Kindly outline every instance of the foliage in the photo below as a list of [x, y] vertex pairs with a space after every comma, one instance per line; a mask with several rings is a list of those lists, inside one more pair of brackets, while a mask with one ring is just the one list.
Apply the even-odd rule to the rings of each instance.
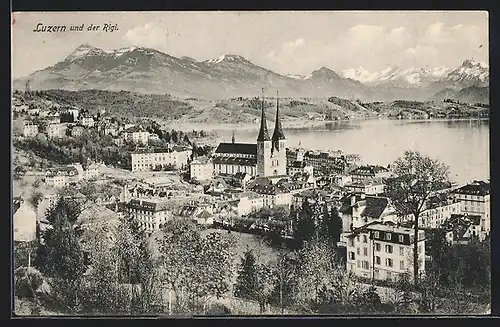
[[34, 268], [30, 267], [20, 267], [14, 270], [14, 292], [17, 297], [23, 297], [32, 298], [36, 296], [36, 292], [42, 284], [43, 280], [43, 276], [39, 271]]
[[256, 288], [257, 281], [256, 272], [256, 265], [257, 265], [255, 256], [252, 250], [247, 250], [244, 255], [241, 259], [240, 270], [239, 270], [234, 290], [234, 295], [238, 297], [249, 299], [253, 298], [253, 293]]
[[413, 291], [409, 276], [406, 274], [399, 275], [394, 288], [393, 298], [392, 301], [394, 306], [397, 313], [410, 313], [412, 309], [413, 299]]
[[[233, 242], [231, 238], [224, 238], [220, 233], [212, 233], [203, 238], [200, 232], [200, 227], [190, 220], [174, 220], [166, 223], [163, 230], [163, 236], [157, 239], [161, 256], [161, 262], [163, 269], [162, 279], [174, 293], [175, 299], [174, 309], [179, 313], [186, 312], [191, 307], [196, 307], [200, 302], [204, 308], [208, 299], [213, 296], [219, 297], [228, 290], [231, 270]], [[188, 301], [183, 297], [186, 290]]]
[[407, 150], [402, 157], [398, 158], [394, 163], [394, 173], [396, 177], [389, 180], [386, 186], [386, 193], [392, 201], [399, 216], [404, 218], [412, 214], [414, 221], [414, 247], [413, 251], [414, 273], [414, 282], [418, 283], [419, 272], [418, 265], [418, 238], [420, 213], [425, 209], [426, 202], [433, 193], [441, 188], [442, 185], [448, 181], [448, 167], [436, 160], [424, 155], [417, 151]]

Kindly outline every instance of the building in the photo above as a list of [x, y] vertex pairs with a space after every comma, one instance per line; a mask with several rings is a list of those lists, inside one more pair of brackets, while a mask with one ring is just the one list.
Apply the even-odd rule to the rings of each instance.
[[167, 169], [184, 169], [188, 167], [190, 158], [192, 154], [192, 150], [187, 148], [179, 147], [173, 147], [169, 149], [155, 149], [150, 152], [136, 152], [131, 154], [132, 172], [149, 171]]
[[370, 179], [364, 179], [353, 182], [345, 185], [347, 191], [352, 192], [364, 193], [368, 195], [379, 195], [383, 194], [385, 189], [385, 185], [381, 178], [372, 178]]
[[13, 221], [13, 238], [15, 242], [28, 242], [36, 240], [37, 214], [34, 208], [23, 200], [24, 199], [19, 198], [14, 204]]
[[95, 123], [94, 117], [87, 115], [85, 115], [81, 117], [80, 121], [83, 126], [88, 127], [93, 127]]
[[[429, 198], [420, 214], [419, 219], [419, 226], [423, 228], [432, 228], [430, 229], [438, 228], [449, 219], [452, 215], [461, 213], [461, 203], [456, 199], [445, 194], [439, 194]], [[413, 215], [408, 215], [401, 221], [405, 223], [409, 222], [414, 221]]]
[[25, 122], [24, 125], [23, 132], [23, 136], [26, 137], [35, 137], [38, 133], [39, 132], [38, 125], [31, 122]]
[[[337, 152], [313, 151], [306, 151], [302, 156], [305, 163], [314, 167], [314, 170], [318, 173], [329, 175], [333, 173], [336, 174], [346, 174], [352, 165], [346, 160], [344, 156], [338, 156]], [[297, 154], [298, 158], [301, 155]], [[288, 155], [291, 156], [291, 154]]]
[[280, 183], [274, 184], [271, 183], [267, 185], [261, 184], [252, 187], [252, 191], [261, 195], [264, 197], [264, 206], [271, 208], [275, 206], [285, 206], [289, 208], [292, 204], [292, 194], [288, 188]]
[[45, 182], [48, 186], [57, 187], [62, 187], [72, 182], [78, 182], [80, 178], [78, 170], [72, 166], [66, 166], [68, 167], [52, 168], [48, 169], [45, 175]]
[[340, 207], [339, 212], [342, 218], [342, 238], [341, 242], [346, 242], [346, 235], [350, 234], [354, 229], [359, 228], [369, 223], [376, 222], [397, 222], [397, 216], [395, 210], [391, 204], [389, 199], [385, 197], [373, 196], [362, 193], [351, 193], [344, 196], [340, 201]]
[[141, 126], [133, 126], [128, 128], [123, 131], [123, 139], [126, 141], [131, 141], [135, 143], [144, 144], [142, 145], [147, 145], [149, 141], [149, 137], [150, 133], [147, 131]]
[[269, 137], [265, 113], [264, 103], [264, 99], [262, 99], [261, 119], [259, 133], [257, 139], [257, 144], [238, 143], [234, 142], [234, 136], [232, 143], [221, 143], [214, 152], [213, 161], [216, 174], [227, 174], [246, 173], [252, 176], [259, 176], [261, 177], [286, 175], [287, 162], [286, 147], [286, 139], [284, 135], [279, 114], [279, 97], [277, 97], [277, 107], [274, 131], [272, 137]]
[[252, 176], [256, 176], [257, 172], [256, 168], [257, 162], [257, 148], [255, 144], [238, 143], [232, 142], [234, 143], [220, 143], [213, 154], [212, 160], [214, 167], [215, 174], [227, 174], [246, 173]]
[[49, 123], [46, 128], [46, 130], [48, 138], [61, 138], [65, 136], [66, 129], [66, 125], [65, 125], [61, 123]]
[[[366, 278], [377, 280], [396, 280], [402, 274], [408, 274], [409, 279], [412, 279], [414, 270], [413, 259], [414, 235], [414, 229], [402, 227], [389, 223], [385, 223], [375, 222], [356, 229], [348, 236], [347, 249], [347, 270], [356, 276]], [[418, 265], [419, 273], [425, 274], [425, 233], [422, 229], [418, 234]]]
[[292, 176], [298, 173], [306, 173], [313, 177], [314, 174], [314, 169], [312, 165], [307, 165], [306, 162], [302, 161], [296, 161], [289, 165], [288, 168], [288, 175]]
[[450, 244], [466, 244], [475, 238], [481, 240], [482, 233], [481, 232], [481, 216], [477, 215], [459, 214], [452, 214], [441, 227], [445, 231], [445, 235], [446, 241]]
[[490, 235], [491, 227], [490, 198], [490, 183], [483, 181], [474, 181], [464, 186], [456, 189], [451, 193], [461, 202], [461, 212], [471, 215], [477, 215], [481, 216], [481, 239], [485, 239]]
[[84, 126], [74, 125], [70, 130], [70, 135], [73, 137], [80, 137], [86, 134], [87, 132], [86, 128]]
[[79, 163], [68, 165], [68, 167], [74, 167], [78, 172], [78, 178], [80, 181], [83, 180], [88, 180], [97, 178], [99, 175], [99, 167], [96, 163], [92, 162], [90, 162], [83, 165]]
[[91, 204], [91, 205], [82, 210], [80, 214], [77, 219], [77, 223], [84, 229], [92, 229], [95, 227], [103, 227], [105, 226], [113, 228], [119, 226], [119, 215], [114, 211], [104, 206], [96, 204]]
[[353, 182], [356, 182], [367, 179], [380, 178], [386, 178], [391, 176], [391, 173], [389, 169], [381, 166], [373, 165], [366, 165], [364, 166], [360, 166], [353, 170], [349, 173], [352, 177]]
[[236, 196], [237, 200], [234, 202], [234, 206], [238, 215], [241, 216], [245, 216], [258, 211], [264, 207], [265, 197], [264, 195], [249, 191], [245, 192], [241, 192]]
[[287, 160], [286, 153], [286, 139], [283, 132], [279, 115], [279, 98], [277, 95], [277, 107], [274, 132], [271, 138], [269, 137], [264, 107], [264, 98], [262, 105], [261, 123], [259, 133], [257, 139], [257, 176], [261, 177], [276, 176], [281, 176], [286, 175]]
[[161, 229], [164, 223], [171, 219], [173, 216], [171, 207], [166, 200], [157, 200], [149, 199], [145, 200], [141, 199], [131, 199], [126, 205], [129, 213], [149, 235]]
[[212, 162], [208, 157], [204, 156], [200, 156], [192, 160], [190, 164], [190, 178], [195, 179], [201, 181], [207, 180], [212, 178], [214, 174], [214, 166]]
[[118, 126], [115, 124], [106, 124], [104, 127], [104, 135], [110, 135], [114, 137], [118, 136], [119, 130], [118, 131]]

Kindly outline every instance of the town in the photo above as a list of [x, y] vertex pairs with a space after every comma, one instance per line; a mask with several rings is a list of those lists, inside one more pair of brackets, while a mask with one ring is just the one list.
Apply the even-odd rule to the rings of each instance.
[[[110, 295], [119, 296], [102, 279], [113, 260], [100, 251], [120, 242], [129, 242], [136, 252], [124, 255], [130, 260], [142, 261], [141, 251], [164, 259], [161, 264], [139, 267], [139, 277], [109, 277], [109, 284], [131, 286], [130, 293], [141, 292], [140, 310], [127, 312], [174, 314], [196, 313], [229, 314], [284, 313], [288, 314], [365, 312], [382, 313], [485, 312], [489, 303], [490, 181], [473, 180], [462, 186], [450, 181], [442, 164], [417, 152], [407, 151], [393, 164], [386, 166], [364, 162], [358, 154], [288, 147], [286, 131], [281, 125], [279, 93], [276, 97], [274, 124], [269, 130], [263, 90], [261, 116], [254, 128], [259, 131], [255, 143], [238, 143], [238, 131], [233, 131], [232, 141], [213, 144], [202, 142], [207, 131], [186, 131], [166, 130], [153, 120], [126, 121], [105, 110], [92, 114], [84, 108], [57, 106], [46, 107], [23, 103], [31, 90], [13, 96], [13, 168], [14, 190], [13, 211], [15, 268], [21, 280], [28, 278], [31, 288], [25, 294], [42, 309], [41, 299], [54, 294], [69, 295], [63, 302], [74, 310], [102, 310], [102, 314], [123, 313], [129, 308]], [[70, 295], [79, 294], [75, 284], [63, 284], [97, 275], [107, 297], [87, 301], [86, 293], [73, 300]], [[168, 270], [163, 279], [143, 271], [151, 268]], [[136, 226], [150, 250], [141, 249], [142, 240], [132, 232]], [[85, 264], [76, 259], [75, 248], [81, 249]], [[69, 221], [75, 232], [68, 232], [62, 220]], [[178, 265], [192, 265], [193, 269], [187, 274]], [[51, 282], [55, 280], [72, 292], [61, 290]], [[58, 273], [58, 265], [73, 273]], [[72, 245], [62, 245], [61, 237]]]

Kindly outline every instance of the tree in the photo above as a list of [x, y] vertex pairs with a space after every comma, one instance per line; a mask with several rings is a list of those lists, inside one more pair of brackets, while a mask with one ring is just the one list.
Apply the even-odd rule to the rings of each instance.
[[320, 227], [321, 235], [326, 238], [330, 240], [335, 247], [340, 240], [340, 236], [342, 232], [342, 221], [338, 209], [334, 206], [330, 211], [326, 205], [324, 205], [322, 218]]
[[408, 313], [411, 311], [411, 307], [413, 302], [413, 296], [412, 289], [410, 281], [410, 278], [408, 274], [404, 273], [404, 274], [399, 275], [397, 280], [394, 286], [393, 302], [396, 312], [401, 313]]
[[284, 254], [281, 254], [278, 259], [273, 265], [273, 269], [275, 273], [275, 283], [271, 298], [274, 304], [278, 304], [281, 309], [283, 315], [284, 311], [284, 308], [293, 304], [294, 302], [296, 283], [296, 267], [293, 261]]
[[72, 212], [62, 205], [60, 200], [57, 205], [49, 212], [48, 219], [51, 225], [44, 233], [44, 243], [38, 246], [35, 265], [46, 275], [53, 278], [56, 291], [60, 294], [65, 305], [74, 309], [78, 303], [78, 292], [82, 277], [87, 268], [84, 259], [84, 252], [78, 239], [73, 225], [70, 221]]
[[252, 250], [246, 250], [244, 255], [241, 259], [240, 268], [234, 289], [234, 295], [242, 298], [251, 299], [256, 288], [256, 259], [254, 255]]
[[190, 220], [174, 220], [166, 223], [163, 230], [163, 236], [158, 241], [163, 269], [163, 280], [174, 293], [176, 310], [183, 312], [189, 309], [184, 298], [184, 292], [192, 300], [190, 304], [196, 304], [194, 300], [200, 298], [204, 304], [212, 296], [221, 296], [228, 288], [227, 280], [229, 279], [230, 264], [232, 260], [232, 240], [223, 237], [218, 233], [213, 233], [203, 237], [198, 226]]
[[380, 312], [382, 306], [382, 302], [375, 286], [371, 285], [363, 291], [360, 295], [360, 301], [359, 305], [360, 309], [366, 312]]
[[196, 299], [201, 301], [204, 315], [206, 312], [206, 305], [209, 299], [214, 296], [218, 299], [229, 290], [229, 281], [232, 276], [232, 268], [233, 248], [235, 241], [232, 237], [228, 237], [217, 232], [212, 232], [200, 240], [197, 250], [197, 255], [192, 259], [189, 271], [189, 282], [187, 285], [187, 289]]
[[424, 155], [417, 151], [407, 150], [402, 157], [398, 158], [394, 163], [394, 173], [396, 177], [389, 180], [386, 187], [386, 192], [393, 203], [400, 217], [406, 217], [412, 214], [414, 222], [413, 275], [414, 283], [418, 284], [419, 271], [418, 262], [419, 220], [421, 212], [425, 210], [425, 206], [429, 198], [433, 193], [441, 188], [443, 184], [448, 181], [448, 167], [436, 160]]
[[35, 191], [31, 196], [29, 200], [31, 205], [36, 209], [38, 208], [38, 205], [43, 197], [44, 197], [43, 193], [39, 191]]
[[311, 239], [315, 233], [316, 229], [314, 218], [314, 214], [313, 209], [310, 203], [306, 200], [303, 201], [302, 207], [297, 216], [293, 225], [293, 233], [296, 240], [299, 244], [303, 244], [303, 242]]

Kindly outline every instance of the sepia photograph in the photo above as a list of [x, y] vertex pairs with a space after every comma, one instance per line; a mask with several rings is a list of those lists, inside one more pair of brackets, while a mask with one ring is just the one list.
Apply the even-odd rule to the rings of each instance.
[[174, 317], [354, 316], [482, 316], [491, 314], [491, 289], [489, 20], [488, 11], [171, 11], [89, 12], [11, 12], [11, 145], [12, 317]]

